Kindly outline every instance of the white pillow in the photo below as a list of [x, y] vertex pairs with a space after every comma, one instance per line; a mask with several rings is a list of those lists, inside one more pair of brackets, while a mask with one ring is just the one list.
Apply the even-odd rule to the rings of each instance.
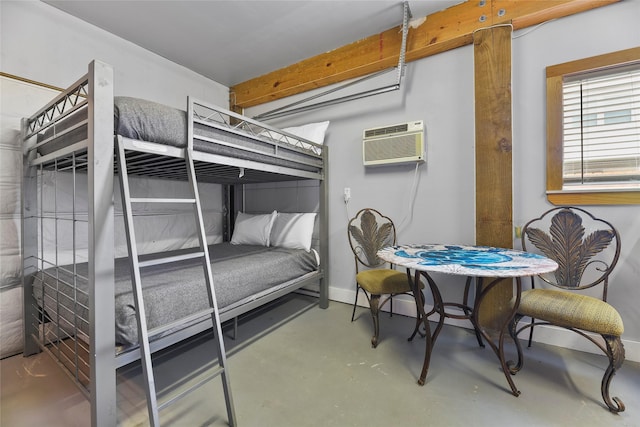
[[292, 134], [309, 140], [315, 143], [319, 144], [323, 144], [325, 136], [326, 131], [330, 122], [328, 121], [312, 123], [295, 127], [290, 127], [282, 129], [285, 131]]
[[277, 213], [275, 210], [269, 214], [250, 214], [238, 212], [232, 237], [231, 243], [236, 245], [240, 244], [255, 245], [270, 246], [270, 235]]
[[[283, 128], [282, 130], [295, 136], [303, 138], [318, 144], [323, 144], [326, 131], [330, 123], [328, 120], [323, 122], [312, 123], [294, 127]], [[308, 143], [300, 142], [300, 147], [311, 150], [317, 154], [321, 154], [321, 149]], [[269, 131], [265, 131], [260, 134], [269, 137], [277, 141], [281, 141], [285, 139], [285, 137], [281, 135], [276, 136]]]
[[275, 246], [294, 249], [302, 249], [310, 251], [316, 213], [277, 213], [277, 215], [271, 231], [270, 241], [272, 246]]

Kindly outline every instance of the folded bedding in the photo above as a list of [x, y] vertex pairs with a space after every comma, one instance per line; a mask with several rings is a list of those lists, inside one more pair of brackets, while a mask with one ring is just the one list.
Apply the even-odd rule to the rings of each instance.
[[[302, 276], [317, 269], [317, 261], [314, 253], [303, 250], [247, 245], [232, 245], [227, 242], [210, 246], [214, 287], [218, 305], [221, 312], [281, 284]], [[148, 329], [157, 328], [208, 308], [208, 299], [204, 279], [204, 271], [201, 260], [190, 260], [177, 263], [167, 264], [144, 268], [142, 272], [143, 290]], [[73, 287], [72, 266], [48, 269], [38, 274], [34, 282], [33, 293], [40, 307], [44, 306], [47, 318], [54, 319], [60, 316], [66, 320], [59, 322], [69, 334], [73, 333], [71, 325], [77, 324], [80, 330], [88, 335], [88, 323], [74, 319], [73, 310], [80, 319], [88, 319], [87, 280], [87, 263], [82, 263], [75, 266], [78, 275], [75, 279], [77, 290]], [[116, 343], [120, 345], [136, 344], [138, 340], [135, 308], [128, 258], [115, 259], [115, 303]], [[70, 296], [78, 294], [78, 305]], [[60, 293], [57, 299], [54, 291], [57, 287]], [[185, 251], [176, 251], [170, 254], [179, 254]]]

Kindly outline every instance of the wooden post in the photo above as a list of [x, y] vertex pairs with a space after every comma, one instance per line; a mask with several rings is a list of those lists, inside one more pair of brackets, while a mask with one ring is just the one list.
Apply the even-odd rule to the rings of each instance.
[[[511, 42], [512, 28], [506, 25], [477, 30], [474, 35], [476, 157], [476, 244], [509, 248], [513, 246], [512, 191], [512, 124], [511, 79]], [[498, 329], [502, 317], [513, 294], [511, 280], [505, 280], [504, 285], [495, 287], [487, 296], [479, 318], [481, 324], [488, 329]]]

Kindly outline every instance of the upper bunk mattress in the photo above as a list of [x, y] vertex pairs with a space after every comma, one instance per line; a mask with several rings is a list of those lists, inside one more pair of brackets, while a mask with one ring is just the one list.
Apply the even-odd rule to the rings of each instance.
[[[204, 118], [198, 121], [194, 120], [194, 150], [207, 153], [312, 171], [322, 167], [322, 161], [318, 148], [309, 143], [298, 145], [292, 145], [270, 132], [250, 132], [227, 126], [221, 126], [214, 120]], [[182, 148], [187, 146], [188, 117], [185, 111], [143, 99], [119, 96], [114, 98], [114, 134], [136, 140]], [[41, 156], [49, 154], [87, 138], [87, 109], [83, 108], [57, 121], [38, 135], [38, 142], [52, 139], [39, 147], [38, 152]]]
[[[263, 292], [317, 270], [317, 261], [314, 253], [303, 250], [247, 245], [233, 245], [228, 242], [209, 246], [212, 265], [214, 288], [220, 312], [252, 299]], [[202, 311], [208, 308], [208, 296], [204, 280], [204, 271], [201, 260], [191, 260], [147, 267], [142, 270], [142, 282], [148, 329], [160, 327]], [[87, 277], [88, 273], [87, 262], [75, 265], [77, 275], [75, 279], [78, 290], [74, 290], [73, 266], [50, 268], [37, 274], [33, 287], [33, 293], [40, 307], [44, 305], [47, 317], [54, 319], [60, 316], [64, 319], [58, 322], [69, 334], [73, 333], [71, 325], [78, 324], [81, 331], [88, 335], [88, 323], [78, 319], [88, 319]], [[128, 258], [117, 258], [115, 262], [116, 343], [122, 345], [134, 344], [138, 342], [136, 315]], [[183, 253], [184, 250], [160, 254], [164, 256]], [[78, 295], [78, 305], [73, 300], [73, 295]], [[154, 255], [148, 255], [140, 258], [147, 259]]]

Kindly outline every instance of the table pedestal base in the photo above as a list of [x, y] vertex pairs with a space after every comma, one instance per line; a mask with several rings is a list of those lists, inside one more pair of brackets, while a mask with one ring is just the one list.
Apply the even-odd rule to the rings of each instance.
[[[496, 286], [503, 279], [499, 278], [491, 281], [486, 287], [482, 287], [482, 278], [478, 278], [473, 308], [467, 305], [468, 293], [472, 278], [467, 278], [463, 303], [444, 303], [437, 285], [428, 273], [424, 271], [416, 270], [414, 279], [411, 284], [416, 301], [416, 305], [418, 312], [418, 321], [415, 329], [408, 341], [412, 341], [419, 329], [421, 322], [425, 329], [425, 355], [422, 370], [418, 381], [419, 385], [424, 386], [429, 367], [431, 354], [436, 340], [443, 326], [446, 317], [470, 320], [474, 328], [479, 345], [484, 348], [483, 340], [487, 342], [493, 350], [500, 362], [504, 374], [514, 396], [519, 396], [520, 392], [516, 387], [511, 376], [512, 374], [504, 357], [504, 338], [508, 330], [507, 326], [514, 316], [519, 302], [521, 291], [521, 279], [516, 276], [516, 303], [500, 327], [497, 345], [488, 333], [479, 325], [478, 316], [482, 302], [490, 290]], [[434, 300], [434, 308], [427, 314], [424, 309], [424, 301], [420, 295], [419, 285], [421, 275], [426, 279]], [[439, 313], [437, 324], [432, 334], [428, 317], [435, 313]], [[454, 307], [463, 311], [463, 316], [445, 312], [445, 307]]]

